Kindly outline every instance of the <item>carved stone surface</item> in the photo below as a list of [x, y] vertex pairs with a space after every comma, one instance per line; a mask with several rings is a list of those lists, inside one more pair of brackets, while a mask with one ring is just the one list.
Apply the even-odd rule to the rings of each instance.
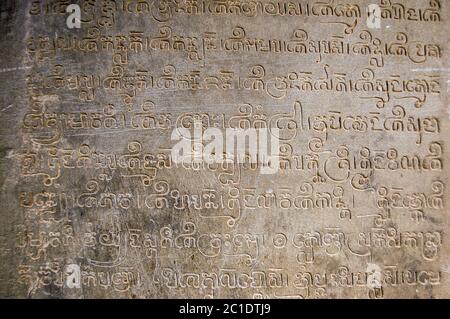
[[[450, 298], [449, 213], [449, 117], [448, 0], [378, 0], [90, 0], [80, 1], [50, 0], [24, 1], [0, 0], [0, 189], [0, 297], [47, 298]], [[279, 152], [275, 174], [262, 174], [262, 162], [176, 163], [173, 159], [174, 135], [180, 128], [190, 132], [200, 123], [200, 133], [212, 128], [224, 133], [227, 129], [278, 132]], [[82, 24], [77, 28], [77, 7]]]

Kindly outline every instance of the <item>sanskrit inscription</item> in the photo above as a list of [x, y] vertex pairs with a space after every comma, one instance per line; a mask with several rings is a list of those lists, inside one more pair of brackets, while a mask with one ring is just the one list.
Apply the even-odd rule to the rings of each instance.
[[128, 0], [0, 0], [0, 206], [0, 297], [27, 298], [383, 298], [450, 298], [450, 127], [448, 38], [450, 2], [443, 0]]

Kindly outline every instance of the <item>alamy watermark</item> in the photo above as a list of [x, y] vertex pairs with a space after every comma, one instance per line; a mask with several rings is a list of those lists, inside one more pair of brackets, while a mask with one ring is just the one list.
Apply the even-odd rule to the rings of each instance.
[[70, 13], [66, 20], [66, 24], [69, 29], [72, 29], [77, 28], [77, 29], [81, 28], [81, 9], [79, 5], [75, 4], [70, 4], [72, 5], [68, 5], [66, 9], [66, 13]]
[[171, 140], [176, 141], [175, 145], [171, 148], [171, 156], [172, 160], [175, 164], [192, 163], [199, 164], [204, 163], [208, 164], [217, 163], [243, 163], [258, 164], [261, 168], [261, 174], [274, 174], [278, 172], [279, 168], [279, 151], [280, 145], [278, 128], [250, 128], [246, 129], [234, 128], [226, 128], [224, 133], [221, 129], [212, 127], [206, 128], [202, 127], [202, 122], [196, 121], [191, 129], [183, 127], [175, 128], [171, 135]]
[[368, 28], [375, 29], [380, 29], [381, 27], [381, 9], [379, 5], [375, 4], [372, 4], [368, 5], [367, 10], [368, 16], [366, 22]]

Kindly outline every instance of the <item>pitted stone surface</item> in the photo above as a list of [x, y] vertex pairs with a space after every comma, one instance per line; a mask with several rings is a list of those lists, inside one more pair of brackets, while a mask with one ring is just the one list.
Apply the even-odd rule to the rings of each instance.
[[[31, 298], [450, 298], [449, 217], [449, 116], [448, 1], [344, 0], [325, 1], [307, 0], [170, 0], [24, 1], [2, 0], [0, 4], [0, 199], [0, 297]], [[249, 152], [244, 163], [174, 162], [172, 151], [177, 142], [172, 136], [181, 129], [194, 134], [196, 123], [200, 123], [200, 135], [213, 127], [224, 136], [227, 129], [253, 130], [278, 137], [277, 172], [263, 175], [261, 162], [253, 163]], [[80, 28], [76, 28], [78, 11], [80, 15]]]

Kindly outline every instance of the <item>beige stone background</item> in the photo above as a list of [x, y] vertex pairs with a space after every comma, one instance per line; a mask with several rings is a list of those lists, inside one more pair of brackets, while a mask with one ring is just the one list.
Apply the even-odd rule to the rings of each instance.
[[[449, 112], [448, 1], [344, 0], [177, 1], [99, 0], [93, 1], [1, 0], [0, 9], [0, 297], [13, 298], [450, 298], [449, 219]], [[249, 164], [207, 168], [177, 167], [169, 160], [172, 129], [189, 126], [195, 117], [201, 119], [205, 127], [279, 127], [282, 133], [281, 166], [277, 175], [263, 175]], [[81, 29], [68, 29], [66, 7], [72, 2], [81, 5]], [[382, 15], [380, 29], [367, 26], [367, 5], [378, 4]]]

